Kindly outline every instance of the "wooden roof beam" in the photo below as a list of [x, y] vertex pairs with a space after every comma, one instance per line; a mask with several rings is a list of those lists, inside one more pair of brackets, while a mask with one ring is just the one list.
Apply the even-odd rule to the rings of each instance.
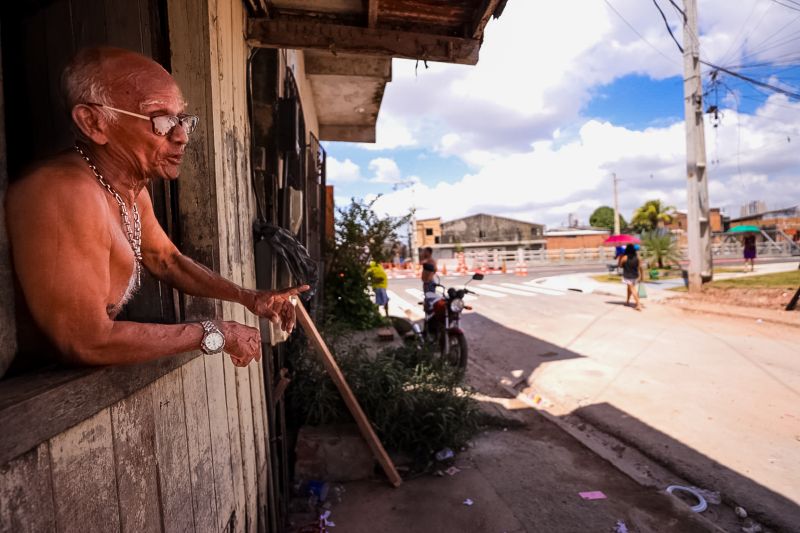
[[328, 50], [334, 54], [339, 53], [388, 57], [394, 57], [473, 65], [477, 64], [480, 45], [479, 40], [374, 28], [364, 28], [317, 22], [303, 22], [284, 20], [252, 19], [248, 20], [247, 36], [248, 44], [255, 47]]
[[481, 39], [485, 28], [491, 17], [495, 12], [502, 0], [483, 0], [480, 7], [476, 12], [471, 26], [471, 30], [467, 33], [474, 39]]
[[375, 28], [377, 24], [378, 12], [378, 0], [368, 0], [368, 28]]

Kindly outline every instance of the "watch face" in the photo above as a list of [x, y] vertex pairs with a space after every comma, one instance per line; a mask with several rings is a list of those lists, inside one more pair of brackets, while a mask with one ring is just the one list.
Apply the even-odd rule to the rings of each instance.
[[204, 338], [204, 343], [206, 350], [212, 353], [220, 351], [224, 345], [224, 337], [221, 333], [217, 332], [211, 332]]

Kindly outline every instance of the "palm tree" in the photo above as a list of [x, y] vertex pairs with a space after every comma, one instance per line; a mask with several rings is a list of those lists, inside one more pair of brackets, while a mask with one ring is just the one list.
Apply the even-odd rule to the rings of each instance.
[[660, 234], [655, 231], [651, 231], [643, 234], [641, 239], [643, 251], [642, 255], [649, 263], [656, 262], [659, 268], [663, 269], [665, 264], [678, 264], [681, 258], [681, 253], [677, 242], [670, 233]]
[[671, 223], [676, 210], [674, 206], [665, 205], [661, 200], [649, 200], [642, 206], [636, 209], [632, 218], [631, 225], [639, 232], [645, 232], [652, 231], [667, 224]]

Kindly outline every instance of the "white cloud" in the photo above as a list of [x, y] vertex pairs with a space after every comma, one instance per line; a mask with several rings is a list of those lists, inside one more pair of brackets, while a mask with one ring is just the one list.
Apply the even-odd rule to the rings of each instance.
[[396, 162], [390, 158], [381, 157], [371, 160], [369, 164], [369, 169], [374, 173], [374, 177], [370, 179], [373, 183], [390, 184], [395, 184], [401, 181], [401, 172]]
[[340, 185], [346, 183], [351, 183], [359, 181], [362, 179], [359, 166], [348, 158], [343, 161], [339, 161], [334, 157], [329, 156], [326, 160], [326, 179], [329, 184], [334, 185]]
[[[551, 226], [561, 224], [571, 212], [585, 222], [595, 207], [612, 204], [612, 171], [620, 178], [620, 199], [622, 212], [628, 218], [634, 209], [650, 198], [658, 198], [683, 209], [686, 203], [685, 172], [685, 133], [682, 121], [666, 127], [637, 131], [590, 119], [580, 127], [577, 136], [569, 142], [539, 141], [528, 151], [495, 158], [455, 183], [422, 184], [383, 196], [377, 203], [377, 208], [394, 215], [405, 214], [410, 206], [415, 206], [419, 217], [440, 216], [447, 220], [479, 212], [487, 212], [545, 223]], [[794, 135], [800, 143], [800, 103], [790, 104], [785, 97], [773, 96], [755, 115], [739, 115], [728, 109], [716, 132], [707, 124], [708, 145], [714, 145], [714, 134], [719, 136], [719, 162], [709, 166], [709, 190], [713, 206], [735, 206], [750, 199], [763, 199], [773, 206], [800, 198], [800, 172], [790, 138]], [[779, 103], [783, 118], [797, 117], [778, 123], [773, 115]]]
[[[490, 23], [477, 67], [431, 63], [428, 70], [412, 61], [394, 60], [393, 81], [387, 87], [378, 125], [378, 145], [359, 145], [368, 149], [388, 149], [418, 146], [444, 157], [458, 157], [470, 167], [469, 173], [454, 183], [423, 183], [384, 195], [377, 204], [392, 214], [403, 214], [416, 205], [420, 216], [441, 216], [448, 219], [483, 210], [558, 225], [571, 212], [586, 221], [593, 207], [612, 203], [610, 174], [615, 171], [621, 178], [620, 202], [627, 217], [641, 202], [657, 196], [681, 208], [685, 203], [685, 135], [682, 121], [637, 131], [581, 116], [581, 110], [601, 86], [630, 73], [659, 79], [682, 74], [682, 59], [652, 3], [638, 0], [610, 0], [614, 6], [650, 43], [646, 43], [598, 0], [542, 3], [516, 0], [509, 3], [501, 19]], [[733, 206], [760, 198], [775, 206], [800, 202], [800, 172], [795, 155], [800, 138], [800, 104], [775, 94], [753, 114], [736, 113], [741, 96], [723, 95], [720, 127], [706, 127], [710, 197], [713, 206]], [[798, 22], [792, 22], [789, 11], [771, 2], [749, 1], [740, 9], [732, 9], [729, 0], [699, 0], [701, 54], [717, 64], [730, 65], [796, 55]], [[396, 183], [404, 178], [392, 158], [373, 159], [369, 167], [377, 183]], [[661, 2], [680, 40], [680, 19], [668, 3]]]

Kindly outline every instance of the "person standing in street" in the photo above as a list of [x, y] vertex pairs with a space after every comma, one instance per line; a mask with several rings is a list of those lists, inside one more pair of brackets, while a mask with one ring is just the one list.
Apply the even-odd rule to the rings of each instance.
[[639, 257], [633, 244], [628, 244], [625, 249], [625, 253], [618, 258], [618, 265], [622, 270], [622, 280], [626, 287], [627, 292], [626, 297], [626, 305], [630, 305], [631, 295], [636, 302], [635, 309], [640, 312], [642, 308], [637, 285], [643, 281], [643, 269]]
[[388, 284], [388, 277], [381, 264], [374, 261], [370, 261], [370, 265], [366, 272], [375, 295], [375, 302], [379, 307], [383, 307], [387, 318], [389, 315], [388, 304], [389, 300], [387, 292]]

